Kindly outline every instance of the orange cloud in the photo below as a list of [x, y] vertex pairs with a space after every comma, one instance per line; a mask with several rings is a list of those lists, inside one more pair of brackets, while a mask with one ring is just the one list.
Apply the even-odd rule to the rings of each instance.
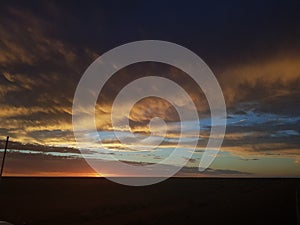
[[[267, 97], [269, 98], [278, 95], [289, 95], [291, 91], [289, 87], [289, 84], [300, 79], [300, 56], [288, 55], [283, 54], [283, 55], [259, 61], [248, 62], [238, 65], [233, 64], [220, 73], [219, 80], [223, 89], [227, 104], [232, 104], [237, 101], [245, 101], [249, 100], [243, 92], [242, 86], [253, 87], [248, 90], [253, 92], [248, 95], [258, 96], [255, 90], [259, 90], [259, 85], [267, 91], [259, 97]], [[269, 89], [272, 93], [268, 92]], [[243, 90], [247, 92], [247, 89]]]

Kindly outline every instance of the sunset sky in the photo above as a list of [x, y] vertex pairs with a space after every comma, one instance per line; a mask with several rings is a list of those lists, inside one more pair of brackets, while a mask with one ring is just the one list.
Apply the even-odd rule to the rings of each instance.
[[[119, 142], [112, 131], [117, 131], [126, 137], [127, 133], [121, 127], [112, 129], [111, 120], [111, 108], [115, 97], [125, 85], [138, 78], [155, 74], [173, 80], [188, 92], [197, 107], [201, 128], [197, 146], [193, 156], [177, 176], [198, 177], [216, 176], [229, 177], [300, 177], [300, 1], [269, 1], [224, 1], [200, 2], [172, 1], [168, 2], [156, 1], [88, 1], [1, 1], [0, 6], [0, 132], [2, 152], [6, 135], [11, 139], [4, 175], [53, 176], [99, 176], [85, 162], [77, 148], [73, 133], [72, 122], [72, 104], [77, 85], [84, 72], [93, 61], [107, 51], [125, 43], [142, 40], [164, 40], [184, 46], [194, 52], [204, 60], [214, 73], [223, 91], [227, 107], [227, 127], [226, 134], [222, 147], [215, 160], [205, 172], [199, 172], [197, 168], [210, 133], [210, 111], [204, 93], [187, 74], [172, 66], [153, 62], [138, 63], [119, 70], [105, 85], [98, 98], [96, 109], [96, 119], [98, 134], [103, 137], [104, 149], [87, 145], [84, 157], [104, 160], [106, 155], [113, 155], [120, 160], [141, 165], [151, 163], [157, 163], [169, 155], [178, 142], [178, 133], [176, 129], [179, 123], [178, 115], [170, 103], [162, 99], [150, 97], [139, 101], [132, 109], [129, 117], [131, 130], [138, 135], [149, 135], [148, 123], [152, 117], [162, 117], [172, 129], [167, 134], [160, 146], [154, 151], [147, 151], [147, 146], [141, 146], [145, 151], [135, 151]], [[190, 151], [189, 136], [185, 133], [186, 144], [180, 148], [184, 151]], [[189, 130], [197, 129], [192, 121], [182, 121]], [[122, 175], [113, 169], [102, 174], [114, 176]], [[121, 108], [118, 116], [124, 119]], [[189, 107], [183, 103], [180, 107]]]

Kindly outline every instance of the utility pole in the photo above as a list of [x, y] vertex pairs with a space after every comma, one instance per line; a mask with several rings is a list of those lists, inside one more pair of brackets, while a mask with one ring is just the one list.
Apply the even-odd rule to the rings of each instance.
[[0, 174], [0, 178], [2, 178], [3, 169], [4, 169], [5, 158], [7, 150], [9, 138], [9, 136], [7, 136], [6, 141], [5, 147], [3, 155], [1, 167]]

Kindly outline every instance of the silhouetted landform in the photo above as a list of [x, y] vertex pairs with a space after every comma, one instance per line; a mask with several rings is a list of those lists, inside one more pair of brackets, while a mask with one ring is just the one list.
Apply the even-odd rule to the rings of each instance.
[[25, 224], [32, 225], [97, 225], [103, 224], [108, 225], [138, 225], [142, 224], [169, 225], [206, 224], [257, 225], [297, 225], [296, 200], [296, 191], [300, 184], [300, 179], [204, 179], [172, 178], [164, 182], [155, 185], [143, 187], [130, 187], [113, 183], [103, 178], [13, 178], [5, 177], [0, 184], [0, 220], [4, 220], [17, 225]]

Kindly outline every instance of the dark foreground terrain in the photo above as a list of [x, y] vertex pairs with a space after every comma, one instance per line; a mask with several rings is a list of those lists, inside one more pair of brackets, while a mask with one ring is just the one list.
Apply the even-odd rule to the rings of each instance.
[[276, 224], [280, 225], [299, 224], [297, 220], [296, 191], [300, 186], [300, 179], [202, 179], [174, 178], [155, 185], [144, 187], [129, 187], [113, 183], [103, 178], [3, 178], [0, 182], [0, 221], [5, 220], [15, 224], [42, 225], [73, 225], [77, 224], [88, 225], [97, 224], [101, 225], [118, 224], [137, 225], [162, 224], [167, 225], [186, 224], [235, 224], [240, 225], [255, 224], [272, 225]]

